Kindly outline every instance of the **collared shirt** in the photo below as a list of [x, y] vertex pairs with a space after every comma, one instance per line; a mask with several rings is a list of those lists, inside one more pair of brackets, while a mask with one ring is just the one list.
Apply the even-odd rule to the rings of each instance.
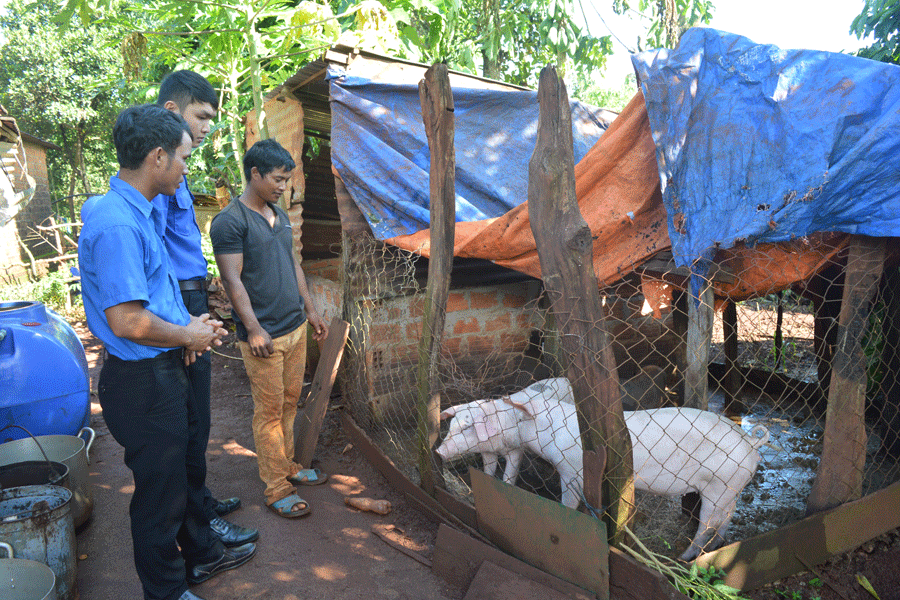
[[[288, 216], [282, 208], [270, 203], [269, 206], [276, 216], [275, 224], [271, 225], [263, 216], [244, 205], [239, 199], [235, 198], [212, 221], [210, 235], [215, 254], [242, 254], [243, 261], [240, 279], [249, 297], [252, 309], [261, 327], [274, 339], [288, 334], [304, 323], [306, 319], [303, 299], [299, 292], [293, 254], [292, 227]], [[238, 340], [247, 341], [247, 330], [236, 311], [232, 309]]]
[[84, 224], [80, 235], [78, 252], [83, 301], [89, 328], [104, 344], [108, 352], [124, 360], [138, 360], [153, 357], [172, 348], [145, 346], [114, 335], [107, 321], [105, 309], [128, 301], [141, 301], [144, 307], [164, 321], [178, 325], [188, 325], [190, 317], [183, 303], [175, 275], [161, 236], [164, 228], [163, 215], [134, 187], [115, 176], [110, 179], [110, 190], [106, 195], [90, 198], [82, 208], [81, 217]]
[[178, 280], [205, 279], [208, 273], [206, 260], [202, 253], [201, 242], [201, 234], [196, 218], [194, 207], [194, 197], [189, 188], [185, 177], [173, 196], [157, 195], [152, 201], [162, 214], [165, 223], [164, 240]]

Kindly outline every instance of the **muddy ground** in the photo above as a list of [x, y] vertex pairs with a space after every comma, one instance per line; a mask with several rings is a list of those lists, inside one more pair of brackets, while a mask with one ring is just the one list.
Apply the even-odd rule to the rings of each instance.
[[[339, 423], [337, 409], [328, 410], [314, 464], [331, 475], [328, 484], [300, 489], [313, 508], [311, 516], [293, 520], [282, 519], [265, 509], [262, 484], [258, 477], [250, 424], [252, 405], [248, 382], [236, 347], [227, 342], [213, 357], [212, 430], [208, 454], [208, 485], [218, 497], [240, 496], [244, 506], [228, 517], [232, 522], [260, 529], [259, 553], [246, 565], [215, 577], [191, 591], [208, 600], [247, 599], [295, 600], [317, 598], [407, 600], [461, 599], [465, 593], [433, 575], [429, 568], [388, 545], [372, 531], [373, 525], [394, 526], [393, 539], [430, 560], [438, 525], [397, 494], [350, 443]], [[92, 375], [92, 426], [98, 434], [91, 451], [90, 477], [96, 494], [92, 519], [78, 531], [78, 590], [83, 600], [104, 600], [141, 598], [141, 588], [133, 567], [128, 511], [132, 482], [130, 473], [122, 461], [122, 450], [109, 434], [96, 403], [96, 378], [100, 368], [99, 345], [82, 322], [74, 325], [85, 346]], [[753, 600], [870, 600], [874, 597], [859, 584], [857, 574], [867, 577], [881, 600], [900, 600], [900, 530], [896, 530], [808, 572], [742, 595]], [[347, 494], [389, 499], [394, 509], [386, 517], [350, 509], [343, 502]]]

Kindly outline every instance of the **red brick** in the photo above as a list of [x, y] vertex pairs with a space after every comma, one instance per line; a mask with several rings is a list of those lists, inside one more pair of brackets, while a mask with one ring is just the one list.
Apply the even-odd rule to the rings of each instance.
[[446, 352], [447, 352], [454, 357], [458, 357], [461, 353], [462, 342], [462, 338], [458, 337], [450, 337], [444, 339], [442, 345]]
[[478, 319], [473, 317], [473, 318], [458, 320], [453, 326], [453, 333], [458, 335], [481, 332], [481, 328]]
[[419, 297], [408, 302], [408, 312], [410, 317], [414, 319], [421, 319], [424, 314], [424, 304], [425, 302], [423, 297]]
[[505, 313], [487, 321], [486, 322], [484, 328], [484, 332], [503, 331], [508, 330], [511, 325], [511, 318], [509, 313]]
[[506, 294], [503, 299], [503, 306], [510, 308], [519, 308], [523, 307], [526, 303], [526, 299], [522, 296], [513, 294]]
[[463, 311], [469, 309], [469, 302], [464, 293], [458, 292], [450, 292], [447, 300], [446, 311], [447, 313]]
[[499, 339], [493, 336], [472, 335], [467, 338], [468, 347], [470, 354], [478, 354], [487, 353], [494, 350]]
[[417, 340], [421, 337], [422, 329], [422, 325], [421, 320], [417, 322], [411, 322], [406, 324], [405, 335], [407, 340]]
[[470, 295], [470, 304], [472, 309], [478, 309], [493, 308], [498, 305], [498, 296], [497, 292], [491, 292], [485, 293], [472, 291]]
[[378, 323], [370, 326], [370, 338], [377, 343], [400, 341], [399, 329], [393, 324]]
[[514, 353], [524, 352], [527, 348], [528, 344], [528, 337], [511, 333], [500, 333], [500, 344], [504, 351]]

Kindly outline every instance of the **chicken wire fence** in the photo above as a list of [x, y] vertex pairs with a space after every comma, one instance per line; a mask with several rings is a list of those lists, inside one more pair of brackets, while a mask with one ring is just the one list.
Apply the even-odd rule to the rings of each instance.
[[[600, 292], [633, 451], [636, 485], [634, 530], [652, 551], [689, 557], [692, 539], [702, 546], [707, 540], [682, 507], [684, 494], [699, 489], [702, 499], [700, 519], [731, 542], [748, 538], [803, 518], [822, 453], [826, 409], [848, 251], [831, 245], [827, 250], [806, 249], [810, 272], [797, 281], [792, 261], [764, 263], [712, 277], [715, 302], [708, 358], [704, 358], [703, 412], [682, 405], [697, 403], [684, 379], [690, 369], [687, 277], [669, 262], [638, 268]], [[452, 284], [435, 372], [442, 418], [437, 443], [439, 486], [472, 503], [468, 467], [485, 469], [539, 495], [585, 509], [581, 486], [581, 445], [572, 388], [565, 376], [560, 340], [571, 325], [549, 311], [550, 300], [539, 281], [523, 278], [502, 283], [477, 283], [465, 274]], [[426, 261], [416, 255], [373, 240], [344, 240], [343, 313], [352, 326], [340, 378], [345, 405], [359, 425], [409, 479], [420, 485], [417, 372], [426, 290]], [[860, 362], [846, 370], [865, 372], [865, 461], [857, 483], [847, 482], [861, 494], [874, 492], [900, 479], [900, 429], [895, 382], [897, 347], [897, 266], [886, 267], [865, 316]], [[728, 290], [740, 290], [740, 301], [722, 300]], [[634, 409], [660, 409], [640, 414]]]

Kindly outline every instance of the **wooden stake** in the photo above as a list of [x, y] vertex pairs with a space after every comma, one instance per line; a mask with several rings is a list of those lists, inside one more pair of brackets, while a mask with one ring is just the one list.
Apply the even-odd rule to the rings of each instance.
[[608, 533], [614, 541], [619, 537], [618, 526], [629, 520], [634, 497], [631, 442], [624, 421], [616, 367], [592, 261], [592, 236], [576, 202], [570, 108], [566, 90], [552, 65], [542, 69], [539, 87], [540, 115], [535, 150], [529, 165], [528, 205], [530, 221], [538, 252], [544, 284], [559, 331], [561, 353], [568, 377], [573, 387], [584, 451], [607, 450], [607, 462], [603, 490], [584, 488], [585, 498], [594, 506], [601, 506], [603, 498], [610, 505], [606, 518]]
[[438, 394], [438, 363], [445, 321], [455, 236], [455, 202], [454, 107], [447, 66], [443, 64], [435, 64], [426, 71], [424, 79], [418, 84], [424, 124], [430, 151], [430, 259], [421, 337], [419, 345], [417, 378], [418, 396], [418, 464], [423, 490], [434, 495], [435, 479], [440, 478], [440, 471], [436, 469], [431, 447], [437, 437], [439, 428], [440, 398]]

